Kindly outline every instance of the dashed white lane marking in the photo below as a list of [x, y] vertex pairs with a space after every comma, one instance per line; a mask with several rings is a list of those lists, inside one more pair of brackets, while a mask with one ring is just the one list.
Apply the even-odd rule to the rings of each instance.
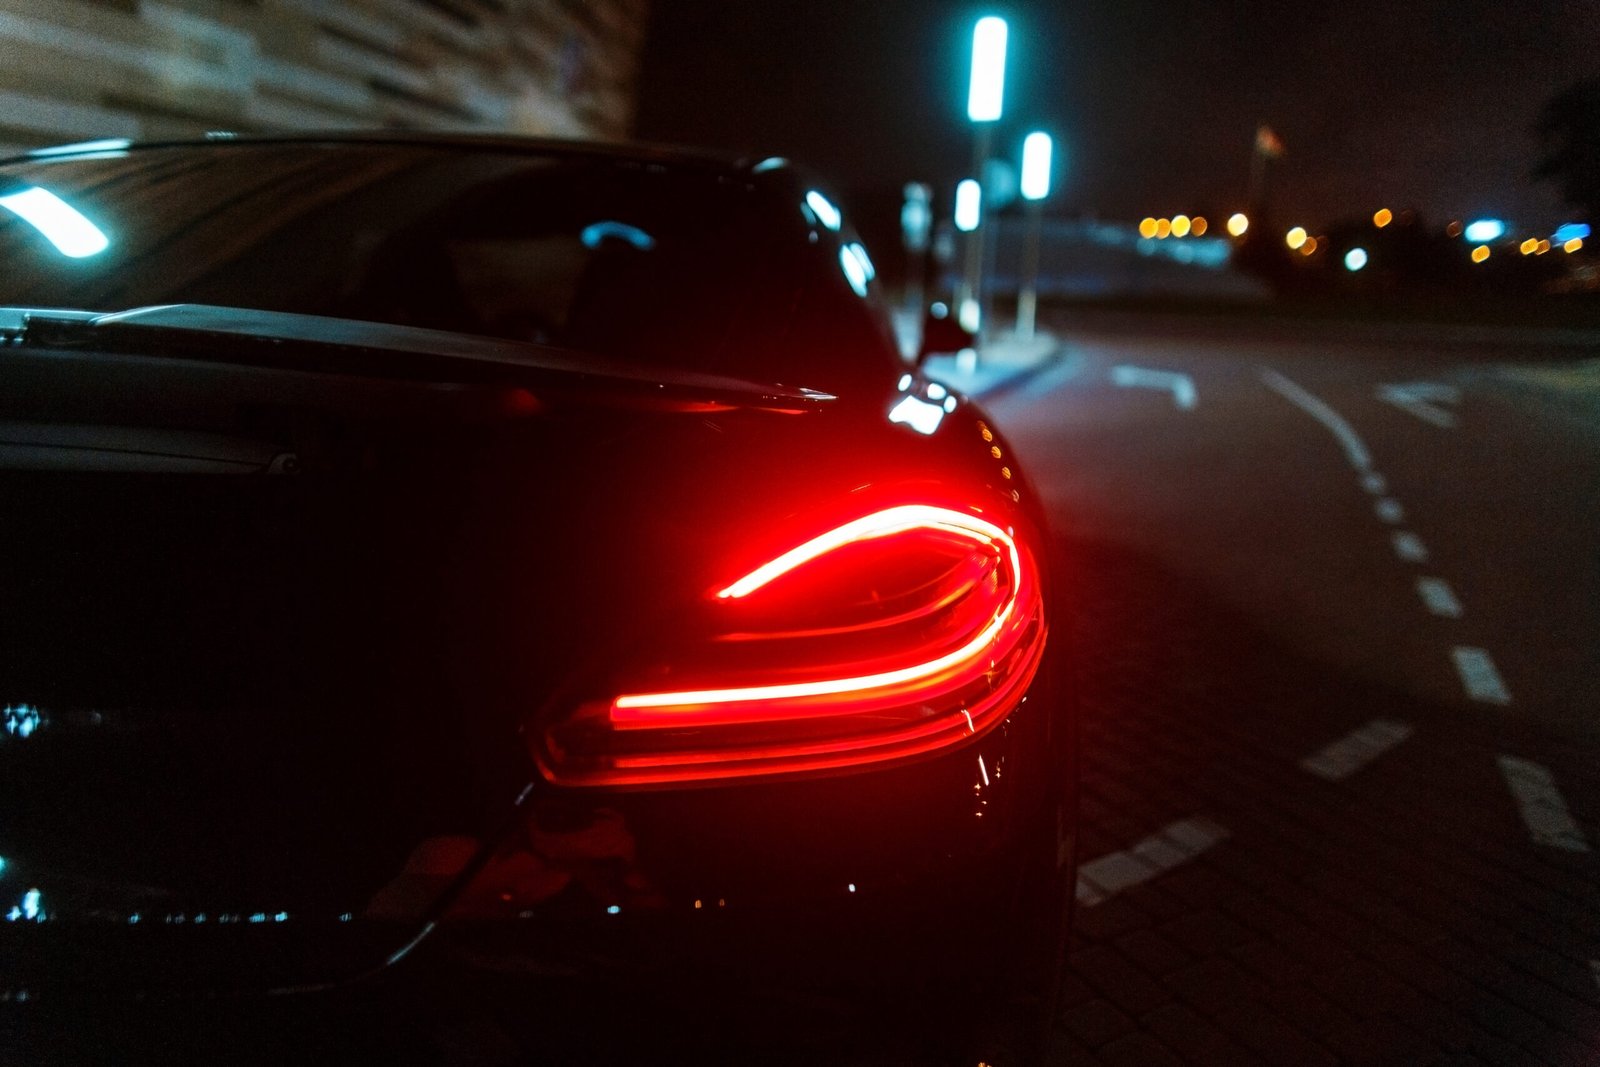
[[1404, 520], [1404, 509], [1398, 501], [1387, 497], [1377, 501], [1374, 506], [1375, 515], [1384, 522], [1391, 524], [1398, 524]]
[[1482, 648], [1455, 646], [1451, 653], [1464, 688], [1471, 699], [1482, 702], [1503, 705], [1510, 704], [1512, 699], [1489, 653]]
[[1463, 613], [1462, 607], [1451, 586], [1444, 579], [1436, 577], [1419, 577], [1416, 581], [1416, 587], [1419, 597], [1430, 612], [1441, 617], [1460, 618]]
[[1331, 431], [1338, 440], [1352, 466], [1364, 473], [1371, 469], [1371, 455], [1361, 438], [1345, 419], [1323, 401], [1276, 371], [1266, 367], [1261, 375], [1265, 384], [1315, 418]]
[[1391, 404], [1425, 421], [1442, 428], [1452, 428], [1457, 425], [1457, 418], [1453, 413], [1437, 406], [1440, 402], [1454, 404], [1460, 400], [1460, 391], [1454, 387], [1430, 382], [1414, 382], [1379, 386], [1375, 389], [1378, 399]]
[[1362, 486], [1370, 495], [1383, 495], [1387, 490], [1387, 482], [1383, 475], [1374, 471], [1368, 471], [1363, 477], [1361, 482]]
[[1193, 858], [1226, 838], [1229, 832], [1223, 827], [1201, 816], [1194, 816], [1173, 823], [1128, 849], [1111, 853], [1080, 866], [1076, 888], [1077, 900], [1086, 907], [1101, 903], [1123, 890], [1142, 883]]
[[1330, 781], [1338, 781], [1348, 777], [1412, 735], [1413, 727], [1405, 723], [1379, 719], [1375, 720], [1346, 736], [1330, 744], [1315, 754], [1301, 761], [1300, 765], [1304, 770]]
[[1171, 390], [1175, 405], [1181, 409], [1190, 410], [1197, 406], [1198, 399], [1197, 392], [1191, 377], [1180, 373], [1156, 370], [1127, 365], [1121, 365], [1111, 368], [1110, 375], [1113, 383], [1120, 386], [1153, 388]]
[[1392, 537], [1393, 548], [1397, 556], [1403, 560], [1410, 562], [1428, 562], [1429, 555], [1425, 545], [1415, 533], [1402, 531], [1395, 533]]
[[1532, 838], [1536, 843], [1575, 852], [1589, 852], [1590, 847], [1582, 831], [1573, 818], [1548, 768], [1534, 762], [1502, 754], [1497, 761]]

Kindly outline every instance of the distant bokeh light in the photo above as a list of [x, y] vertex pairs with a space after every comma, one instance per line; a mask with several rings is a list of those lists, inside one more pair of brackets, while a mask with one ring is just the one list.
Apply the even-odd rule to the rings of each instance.
[[1053, 148], [1051, 136], [1041, 131], [1036, 131], [1029, 134], [1024, 140], [1020, 188], [1022, 197], [1026, 200], [1034, 201], [1043, 199], [1049, 194]]
[[1390, 224], [1393, 220], [1393, 214], [1388, 208], [1381, 208], [1373, 216], [1373, 225], [1378, 228], [1383, 228]]
[[1525, 256], [1533, 254], [1537, 252], [1539, 245], [1539, 240], [1530, 238], [1523, 241], [1519, 246], [1519, 251]]
[[1298, 249], [1303, 256], [1310, 256], [1316, 252], [1319, 244], [1317, 238], [1308, 236]]
[[1157, 232], [1157, 220], [1152, 217], [1147, 217], [1139, 223], [1139, 232], [1141, 237], [1149, 239], [1155, 237]]
[[1171, 231], [1174, 236], [1181, 238], [1187, 236], [1191, 230], [1191, 221], [1188, 216], [1180, 214], [1174, 217], [1171, 222]]
[[1159, 239], [1166, 239], [1172, 232], [1172, 223], [1166, 218], [1157, 219], [1156, 226], [1156, 237]]
[[1227, 220], [1227, 229], [1229, 234], [1234, 237], [1241, 237], [1248, 230], [1249, 222], [1247, 216], [1242, 213], [1235, 213]]
[[1504, 236], [1507, 230], [1506, 222], [1491, 218], [1476, 220], [1466, 225], [1463, 232], [1467, 241], [1477, 243], [1484, 243], [1494, 241]]
[[1006, 20], [995, 16], [988, 16], [978, 20], [974, 28], [972, 51], [972, 66], [969, 86], [968, 115], [972, 122], [991, 122], [999, 120], [1002, 114], [1008, 30]]
[[964, 179], [957, 185], [954, 212], [954, 221], [956, 228], [962, 232], [973, 232], [979, 224], [981, 209], [981, 187], [975, 179]]
[[1490, 249], [1485, 245], [1479, 245], [1471, 252], [1471, 258], [1474, 263], [1481, 263], [1487, 260], [1490, 256]]
[[1191, 223], [1191, 231], [1196, 236], [1202, 236], [1208, 231], [1208, 221], [1202, 216], [1196, 216]]
[[1369, 260], [1368, 254], [1365, 249], [1358, 247], [1349, 249], [1344, 258], [1344, 265], [1347, 270], [1353, 273], [1362, 270], [1367, 264]]
[[1574, 238], [1565, 242], [1562, 247], [1564, 251], [1570, 254], [1578, 251], [1582, 248], [1584, 243], [1581, 238]]
[[1307, 232], [1303, 227], [1297, 226], [1288, 231], [1285, 238], [1287, 246], [1292, 250], [1298, 250], [1307, 242], [1308, 238]]

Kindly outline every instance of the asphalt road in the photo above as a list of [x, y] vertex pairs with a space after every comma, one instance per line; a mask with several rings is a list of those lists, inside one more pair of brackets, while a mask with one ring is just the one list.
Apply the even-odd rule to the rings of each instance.
[[1055, 321], [1066, 357], [986, 401], [1054, 515], [1062, 593], [1055, 633], [1075, 646], [1084, 724], [1084, 806], [1078, 924], [1056, 1054], [1060, 1061], [1115, 1064], [1600, 1063], [1600, 638], [1600, 360], [1600, 348], [1484, 332], [1125, 319]]

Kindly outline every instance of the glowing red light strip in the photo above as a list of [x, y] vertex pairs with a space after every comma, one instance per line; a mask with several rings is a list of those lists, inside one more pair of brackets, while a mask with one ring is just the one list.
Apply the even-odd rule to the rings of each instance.
[[991, 728], [1016, 706], [1016, 696], [1030, 684], [1038, 668], [1044, 643], [1042, 631], [1032, 646], [1021, 669], [998, 691], [977, 707], [978, 726], [971, 726], [972, 713], [962, 709], [968, 721], [956, 727], [958, 738], [951, 737], [953, 723], [947, 718], [909, 727], [875, 743], [863, 744], [861, 739], [844, 739], [807, 745], [790, 745], [729, 753], [705, 752], [622, 758], [600, 776], [609, 784], [655, 784], [768, 775], [780, 770], [787, 773], [826, 770], [879, 761], [906, 758], [937, 750]]
[[905, 668], [861, 676], [776, 685], [625, 695], [615, 698], [611, 711], [612, 722], [637, 721], [654, 717], [647, 709], [677, 708], [721, 704], [778, 701], [884, 689], [928, 678], [975, 660], [1000, 636], [1015, 611], [1021, 573], [1020, 557], [1012, 537], [999, 527], [970, 515], [948, 509], [922, 505], [909, 505], [885, 510], [836, 528], [763, 566], [718, 594], [722, 597], [743, 597], [781, 575], [842, 545], [916, 529], [937, 529], [959, 533], [985, 544], [998, 541], [1006, 546], [1012, 569], [1011, 596], [981, 633], [962, 647], [946, 655]]
[[815, 538], [763, 565], [719, 592], [718, 598], [741, 598], [805, 563], [845, 545], [921, 528], [952, 530], [984, 541], [1000, 540], [1010, 548], [1015, 558], [1015, 547], [1006, 533], [988, 522], [953, 510], [925, 505], [905, 505], [884, 510], [847, 523]]

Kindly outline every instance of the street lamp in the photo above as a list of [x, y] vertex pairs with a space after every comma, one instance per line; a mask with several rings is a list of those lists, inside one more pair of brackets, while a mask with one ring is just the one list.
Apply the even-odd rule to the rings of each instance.
[[907, 274], [905, 292], [906, 309], [911, 315], [920, 317], [926, 310], [924, 306], [924, 276], [932, 226], [932, 211], [931, 207], [932, 187], [925, 183], [911, 182], [904, 185], [904, 198], [901, 215], [903, 243], [907, 254]]
[[975, 179], [967, 178], [958, 183], [955, 196], [954, 215], [954, 222], [957, 229], [964, 233], [974, 232], [979, 227], [981, 220], [981, 187]]
[[1020, 187], [1027, 214], [1027, 225], [1024, 248], [1023, 282], [1018, 299], [1016, 334], [1023, 340], [1031, 340], [1034, 333], [1036, 314], [1040, 235], [1042, 224], [1042, 202], [1050, 192], [1053, 143], [1049, 134], [1035, 130], [1024, 139]]
[[[987, 16], [978, 20], [973, 31], [972, 59], [967, 110], [975, 131], [973, 173], [981, 179], [989, 153], [993, 126], [1002, 116], [1008, 28], [1006, 21], [996, 16]], [[957, 300], [962, 319], [969, 321], [979, 318], [984, 238], [983, 216], [987, 212], [981, 212], [975, 229], [967, 244], [964, 280]]]
[[968, 118], [975, 123], [993, 123], [1002, 117], [1004, 78], [1008, 32], [1008, 27], [1005, 19], [995, 16], [988, 16], [978, 20], [974, 28], [971, 79], [969, 85]]

